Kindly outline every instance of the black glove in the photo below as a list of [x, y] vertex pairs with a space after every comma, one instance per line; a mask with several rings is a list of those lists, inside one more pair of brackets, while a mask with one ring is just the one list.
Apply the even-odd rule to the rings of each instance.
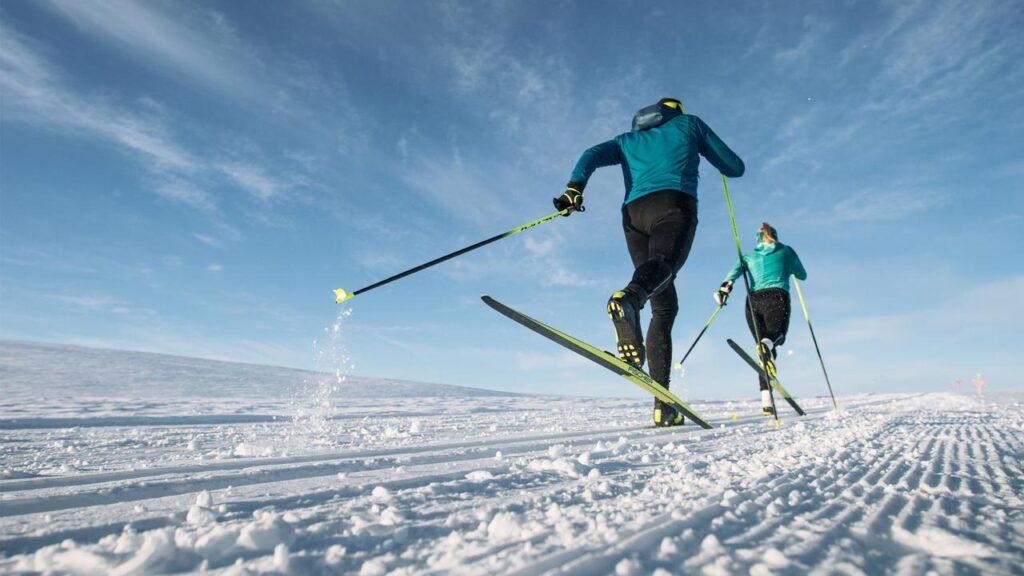
[[719, 289], [713, 293], [713, 297], [715, 301], [720, 307], [726, 305], [727, 300], [732, 288], [732, 282], [723, 282]]
[[553, 199], [553, 204], [558, 211], [569, 210], [565, 215], [566, 217], [575, 211], [582, 212], [586, 210], [583, 204], [584, 199], [583, 190], [585, 185], [580, 182], [570, 182], [565, 191], [561, 196]]

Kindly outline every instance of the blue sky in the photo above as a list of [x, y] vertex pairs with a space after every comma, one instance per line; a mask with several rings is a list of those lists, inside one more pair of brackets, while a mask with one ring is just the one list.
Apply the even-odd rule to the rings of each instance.
[[[772, 223], [806, 263], [812, 316], [838, 392], [933, 390], [982, 372], [994, 390], [1024, 385], [1018, 335], [1024, 323], [1024, 274], [1019, 255], [1024, 212], [1024, 72], [1023, 13], [1015, 2], [959, 1], [879, 2], [371, 2], [213, 3], [44, 0], [0, 5], [0, 224], [0, 337], [63, 342], [305, 367], [315, 362], [311, 344], [338, 313], [331, 289], [352, 289], [549, 212], [581, 150], [627, 129], [634, 111], [666, 95], [680, 98], [744, 158], [748, 173], [731, 186], [746, 247], [762, 219]], [[606, 168], [587, 187], [587, 210], [352, 300], [344, 337], [357, 373], [517, 390], [619, 395], [633, 392], [628, 385], [495, 314], [477, 300], [484, 292], [601, 346], [612, 348], [612, 331], [602, 309], [607, 295], [627, 282], [631, 271], [620, 228], [621, 174]], [[700, 189], [700, 222], [692, 254], [678, 281], [682, 309], [673, 335], [681, 352], [714, 308], [711, 295], [736, 258], [717, 175], [705, 162]], [[692, 398], [754, 394], [752, 375], [725, 346], [724, 337], [748, 338], [739, 305], [728, 307], [692, 358], [681, 388]], [[825, 391], [805, 324], [796, 311], [781, 371], [794, 394], [819, 394]]]

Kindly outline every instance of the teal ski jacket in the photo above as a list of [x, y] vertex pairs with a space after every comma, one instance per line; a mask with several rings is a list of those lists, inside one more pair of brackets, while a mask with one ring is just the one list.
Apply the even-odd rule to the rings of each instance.
[[[789, 246], [777, 242], [768, 244], [760, 243], [760, 234], [758, 234], [759, 242], [756, 249], [742, 257], [751, 274], [751, 290], [756, 291], [771, 288], [782, 288], [789, 292], [790, 286], [789, 276], [793, 275], [800, 280], [806, 280], [807, 274], [796, 252]], [[733, 282], [742, 275], [741, 264], [737, 263], [725, 278], [725, 282]]]
[[743, 161], [696, 115], [681, 114], [658, 126], [638, 131], [626, 132], [608, 141], [589, 148], [580, 157], [571, 175], [570, 182], [578, 182], [585, 186], [591, 175], [598, 167], [621, 164], [625, 185], [624, 205], [648, 194], [664, 190], [676, 190], [697, 197], [699, 155], [704, 157], [724, 175], [731, 178], [743, 176], [745, 168]]

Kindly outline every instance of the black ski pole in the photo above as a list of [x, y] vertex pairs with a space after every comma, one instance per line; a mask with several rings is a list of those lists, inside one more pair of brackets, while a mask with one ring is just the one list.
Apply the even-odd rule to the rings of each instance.
[[675, 367], [677, 370], [681, 370], [683, 364], [715, 319], [724, 306], [724, 304], [717, 307], [706, 323], [689, 348], [680, 361], [676, 363]]
[[570, 208], [538, 219], [528, 223], [511, 229], [494, 236], [409, 269], [357, 290], [350, 292], [340, 288], [333, 290], [338, 304], [342, 303], [356, 296], [405, 277], [430, 267], [479, 248], [499, 240], [516, 234], [561, 216], [568, 216], [571, 212]]

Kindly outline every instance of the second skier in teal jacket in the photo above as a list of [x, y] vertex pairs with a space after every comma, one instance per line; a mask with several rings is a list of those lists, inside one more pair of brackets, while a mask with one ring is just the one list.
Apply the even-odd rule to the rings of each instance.
[[[764, 222], [757, 234], [757, 244], [754, 250], [744, 256], [744, 262], [751, 275], [751, 292], [772, 288], [781, 288], [788, 293], [790, 288], [790, 275], [796, 276], [800, 280], [806, 280], [807, 274], [797, 254], [790, 246], [780, 243], [777, 238], [777, 231]], [[723, 286], [727, 285], [731, 286], [742, 274], [742, 265], [738, 262], [726, 277]]]
[[[778, 232], [767, 223], [763, 223], [757, 234], [758, 243], [753, 251], [743, 256], [743, 263], [738, 262], [726, 277], [720, 288], [713, 295], [719, 306], [724, 305], [735, 281], [743, 274], [744, 264], [750, 275], [750, 292], [745, 308], [745, 313], [749, 329], [760, 341], [758, 345], [759, 356], [766, 360], [766, 371], [773, 376], [775, 372], [774, 360], [777, 356], [777, 347], [783, 344], [787, 335], [791, 311], [789, 288], [791, 275], [800, 280], [807, 279], [807, 273], [794, 249], [778, 241]], [[768, 382], [759, 377], [763, 411], [767, 414], [773, 414]]]

